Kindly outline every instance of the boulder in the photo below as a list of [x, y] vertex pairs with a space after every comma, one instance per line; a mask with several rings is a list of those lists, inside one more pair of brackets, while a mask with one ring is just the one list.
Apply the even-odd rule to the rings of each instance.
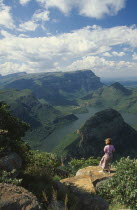
[[112, 170], [112, 173], [108, 174], [109, 173], [99, 173], [100, 169], [101, 170], [99, 166], [90, 166], [79, 170], [76, 174], [76, 176], [64, 179], [60, 181], [59, 187], [63, 189], [64, 190], [68, 190], [72, 193], [73, 193], [76, 198], [77, 202], [77, 206], [76, 209], [81, 210], [85, 209], [88, 210], [106, 210], [108, 209], [108, 205], [106, 201], [98, 196], [96, 194], [96, 185], [98, 182], [111, 177], [114, 175], [115, 170]]
[[37, 210], [42, 209], [38, 203], [36, 196], [35, 197], [32, 193], [25, 189], [21, 187], [20, 187], [10, 184], [1, 183], [0, 186], [0, 209], [3, 210]]
[[3, 170], [9, 171], [9, 172], [13, 170], [13, 169], [17, 169], [16, 170], [21, 168], [22, 164], [22, 160], [21, 158], [17, 153], [13, 152], [11, 153], [10, 153], [5, 156], [1, 158], [0, 159], [0, 169]]

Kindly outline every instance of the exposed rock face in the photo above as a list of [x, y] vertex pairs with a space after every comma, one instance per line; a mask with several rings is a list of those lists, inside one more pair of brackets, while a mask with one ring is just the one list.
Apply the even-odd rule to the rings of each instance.
[[111, 109], [107, 109], [97, 113], [92, 117], [88, 120], [86, 122], [77, 132], [80, 136], [78, 142], [78, 139], [67, 147], [65, 148], [72, 157], [83, 157], [98, 156], [102, 156], [103, 154], [103, 148], [105, 144], [104, 140], [109, 137], [113, 139], [113, 143], [116, 148], [116, 154], [121, 155], [127, 155], [134, 156], [136, 152], [137, 148], [137, 131], [136, 131], [130, 126], [126, 123], [124, 121], [120, 113], [115, 110]]
[[94, 195], [96, 194], [96, 190], [95, 187], [96, 183], [103, 179], [106, 179], [111, 177], [115, 174], [114, 173], [108, 174], [103, 173], [99, 173], [100, 167], [98, 166], [90, 166], [83, 169], [81, 169], [77, 172], [75, 177], [72, 177], [64, 179], [60, 181], [62, 184], [64, 186], [72, 192], [76, 198], [78, 202], [78, 207], [77, 205], [76, 209], [83, 210], [83, 209], [90, 210], [103, 210], [108, 209], [108, 205], [106, 201], [98, 196]]
[[18, 187], [14, 185], [8, 184], [2, 184], [1, 182], [0, 187], [0, 209], [3, 210], [37, 210], [41, 209], [38, 203], [36, 196], [35, 196], [30, 192], [29, 192], [25, 189], [21, 187]]
[[22, 160], [18, 154], [14, 152], [10, 153], [5, 156], [1, 158], [0, 159], [0, 169], [8, 171], [12, 171], [14, 169], [20, 169], [22, 165]]

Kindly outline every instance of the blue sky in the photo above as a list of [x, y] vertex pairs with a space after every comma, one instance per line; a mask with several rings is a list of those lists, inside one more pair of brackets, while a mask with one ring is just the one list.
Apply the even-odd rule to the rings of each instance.
[[137, 0], [54, 0], [0, 0], [0, 74], [5, 75], [11, 73], [27, 71], [25, 72], [30, 73], [64, 71], [71, 71], [83, 69], [90, 69], [95, 72], [96, 75], [103, 77], [126, 77], [137, 76], [137, 4]]

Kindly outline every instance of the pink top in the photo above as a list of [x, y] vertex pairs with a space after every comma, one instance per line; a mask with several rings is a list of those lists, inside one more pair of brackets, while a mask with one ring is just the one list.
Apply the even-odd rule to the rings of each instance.
[[115, 149], [113, 145], [106, 145], [104, 148], [104, 152], [109, 154], [113, 154], [111, 153], [115, 152]]

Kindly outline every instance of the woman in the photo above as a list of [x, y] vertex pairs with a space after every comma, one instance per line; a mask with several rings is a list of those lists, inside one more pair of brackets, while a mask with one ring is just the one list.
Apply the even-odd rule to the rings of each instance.
[[102, 171], [98, 171], [101, 172], [108, 171], [109, 174], [110, 172], [111, 164], [113, 156], [113, 152], [115, 152], [115, 149], [113, 145], [112, 144], [112, 139], [110, 138], [106, 138], [108, 139], [105, 139], [106, 146], [104, 148], [105, 155], [103, 156], [101, 160], [99, 165], [101, 166], [103, 170]]

